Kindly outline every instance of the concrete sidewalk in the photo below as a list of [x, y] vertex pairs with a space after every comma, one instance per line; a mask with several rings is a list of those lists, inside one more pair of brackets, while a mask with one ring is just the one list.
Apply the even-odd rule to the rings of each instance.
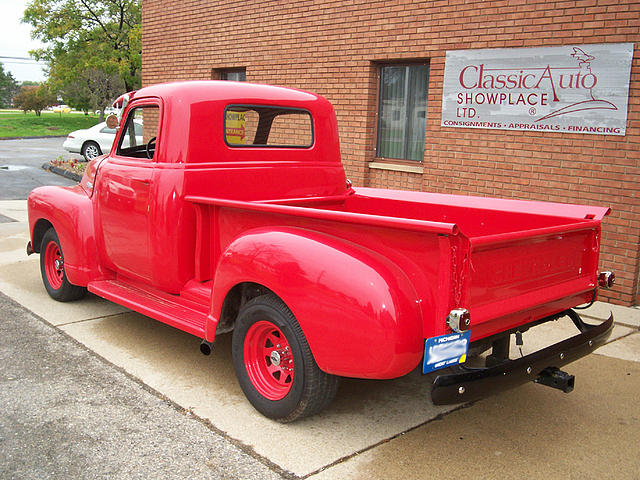
[[[211, 424], [214, 432], [224, 432], [229, 445], [246, 445], [246, 451], [273, 475], [289, 472], [295, 477], [321, 479], [366, 478], [423, 478], [434, 475], [438, 478], [458, 478], [463, 475], [485, 478], [638, 478], [640, 407], [636, 399], [640, 396], [640, 310], [598, 303], [583, 314], [590, 320], [603, 320], [611, 308], [617, 321], [613, 338], [594, 354], [564, 368], [576, 376], [576, 390], [569, 395], [533, 384], [476, 403], [468, 407], [434, 407], [429, 400], [429, 380], [416, 372], [397, 380], [380, 382], [345, 379], [331, 408], [319, 415], [291, 425], [280, 425], [257, 414], [245, 399], [235, 379], [230, 354], [230, 335], [217, 340], [212, 357], [201, 356], [196, 338], [91, 295], [79, 302], [64, 305], [51, 300], [42, 287], [37, 256], [26, 257], [24, 247], [28, 239], [24, 201], [0, 201], [0, 215], [17, 221], [0, 223], [0, 291], [83, 345], [142, 384]], [[570, 322], [555, 322], [526, 333], [524, 353], [575, 334]], [[228, 477], [233, 478], [267, 478], [261, 474]], [[123, 430], [121, 441], [128, 441], [128, 433]], [[11, 435], [22, 435], [20, 428]]]

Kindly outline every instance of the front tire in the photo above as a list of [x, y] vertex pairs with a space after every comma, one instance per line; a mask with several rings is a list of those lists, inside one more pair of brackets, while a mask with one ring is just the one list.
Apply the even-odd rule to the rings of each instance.
[[87, 162], [103, 154], [100, 148], [99, 144], [93, 141], [88, 141], [83, 144], [81, 149], [81, 153]]
[[248, 400], [259, 412], [268, 417], [284, 423], [315, 414], [329, 405], [335, 396], [340, 378], [321, 371], [314, 360], [311, 350], [299, 324], [287, 306], [275, 294], [268, 294], [253, 299], [241, 308], [233, 333], [232, 352], [234, 366], [239, 383]]
[[58, 301], [64, 302], [76, 300], [85, 296], [87, 290], [83, 287], [72, 284], [68, 281], [64, 267], [64, 258], [57, 234], [53, 228], [49, 228], [45, 233], [42, 239], [40, 250], [40, 266], [43, 283], [49, 295], [54, 299]]

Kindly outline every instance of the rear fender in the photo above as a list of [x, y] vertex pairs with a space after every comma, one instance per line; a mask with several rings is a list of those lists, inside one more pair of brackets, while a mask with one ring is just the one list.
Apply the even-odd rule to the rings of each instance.
[[[375, 252], [334, 237], [302, 229], [290, 228], [274, 230], [258, 229], [248, 232], [231, 243], [223, 255], [217, 269], [213, 291], [212, 318], [219, 318], [226, 294], [236, 285], [243, 282], [253, 282], [269, 288], [287, 304], [300, 323], [318, 365], [325, 372], [338, 375], [365, 378], [394, 378], [405, 374], [414, 369], [421, 359], [423, 346], [422, 322], [417, 295], [407, 276], [393, 263]], [[215, 325], [210, 325], [210, 332], [215, 331]]]
[[93, 213], [91, 200], [81, 186], [67, 187], [46, 186], [35, 189], [29, 194], [28, 201], [29, 221], [31, 241], [34, 251], [39, 253], [41, 238], [50, 224], [56, 231], [62, 247], [65, 263], [65, 270], [69, 282], [75, 285], [86, 286], [89, 281], [96, 279], [99, 275], [94, 232]]

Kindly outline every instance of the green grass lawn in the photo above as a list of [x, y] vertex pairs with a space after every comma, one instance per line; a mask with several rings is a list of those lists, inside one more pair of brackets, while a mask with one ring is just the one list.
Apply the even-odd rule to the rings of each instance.
[[26, 114], [20, 111], [14, 111], [0, 110], [0, 138], [5, 137], [53, 136], [60, 135], [66, 136], [69, 133], [75, 130], [88, 128], [98, 123], [99, 117], [95, 115], [87, 115], [76, 113], [63, 113], [43, 112], [39, 118], [35, 113], [30, 111]]

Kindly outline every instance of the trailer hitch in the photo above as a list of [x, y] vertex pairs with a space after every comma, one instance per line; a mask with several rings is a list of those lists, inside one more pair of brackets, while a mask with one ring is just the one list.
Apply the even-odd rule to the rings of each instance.
[[569, 393], [574, 389], [575, 377], [555, 367], [546, 367], [533, 382], [561, 390], [565, 393]]

